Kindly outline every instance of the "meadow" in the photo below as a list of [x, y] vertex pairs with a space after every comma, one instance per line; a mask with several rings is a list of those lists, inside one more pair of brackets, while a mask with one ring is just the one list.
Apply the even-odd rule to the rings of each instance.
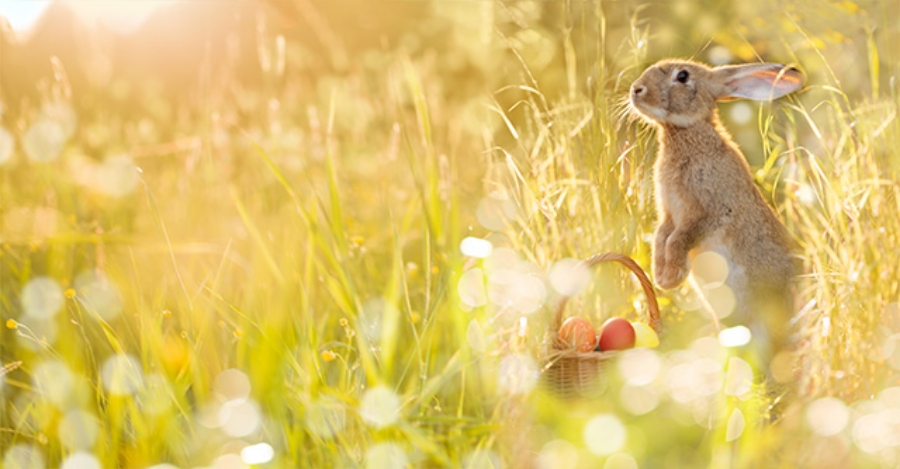
[[[9, 27], [0, 30], [0, 468], [501, 468], [887, 468], [900, 466], [900, 184], [900, 3], [893, 1], [458, 1], [161, 1], [138, 29], [125, 33], [131, 9], [54, 2], [30, 37]], [[606, 251], [628, 254], [649, 272], [656, 213], [651, 181], [656, 145], [654, 131], [627, 114], [627, 88], [647, 65], [669, 56], [717, 64], [768, 61], [796, 64], [807, 76], [803, 90], [772, 103], [737, 101], [719, 104], [722, 117], [749, 160], [757, 183], [796, 241], [804, 272], [796, 279], [795, 351], [772, 366], [778, 393], [752, 379], [759, 371], [742, 346], [719, 335], [696, 289], [706, 287], [714, 314], [727, 315], [728, 299], [709, 285], [658, 292], [664, 331], [659, 348], [628, 350], [605, 366], [603, 384], [583, 395], [563, 399], [544, 385], [551, 317], [561, 298], [582, 282], [567, 311], [598, 324], [610, 316], [644, 319], [648, 303], [633, 278], [619, 266], [600, 266], [587, 281], [571, 268], [575, 260]]]

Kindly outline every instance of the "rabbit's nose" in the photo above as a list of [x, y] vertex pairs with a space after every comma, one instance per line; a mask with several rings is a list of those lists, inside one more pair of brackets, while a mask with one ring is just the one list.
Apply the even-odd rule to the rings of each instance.
[[632, 89], [632, 93], [634, 96], [638, 96], [642, 94], [646, 91], [646, 87], [644, 86], [633, 86]]

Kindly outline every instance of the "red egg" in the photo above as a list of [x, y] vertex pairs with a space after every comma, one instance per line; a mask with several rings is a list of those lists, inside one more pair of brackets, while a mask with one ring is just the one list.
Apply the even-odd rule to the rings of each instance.
[[634, 328], [629, 321], [622, 318], [611, 318], [604, 323], [601, 329], [600, 336], [599, 345], [602, 351], [622, 350], [626, 349], [633, 348], [635, 344], [636, 336]]
[[580, 352], [584, 353], [593, 351], [597, 343], [597, 338], [596, 333], [592, 325], [588, 320], [578, 317], [569, 317], [562, 325], [559, 332], [559, 336], [568, 347], [577, 349]]

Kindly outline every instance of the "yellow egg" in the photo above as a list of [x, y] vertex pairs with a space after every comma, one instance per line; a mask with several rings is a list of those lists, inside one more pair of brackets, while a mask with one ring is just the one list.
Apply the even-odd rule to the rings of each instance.
[[648, 325], [642, 322], [633, 322], [632, 325], [634, 328], [636, 337], [635, 342], [635, 347], [656, 348], [659, 344], [659, 339], [655, 331]]

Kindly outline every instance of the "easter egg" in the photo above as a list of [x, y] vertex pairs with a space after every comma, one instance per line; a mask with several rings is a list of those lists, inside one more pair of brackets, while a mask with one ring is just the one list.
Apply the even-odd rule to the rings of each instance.
[[641, 347], [654, 348], [659, 345], [659, 339], [655, 331], [648, 325], [642, 322], [633, 322], [632, 325], [635, 331], [635, 347]]
[[570, 317], [562, 325], [559, 332], [559, 336], [566, 345], [570, 348], [574, 348], [583, 353], [589, 352], [593, 351], [597, 343], [597, 337], [594, 329], [590, 322], [583, 318], [577, 317]]
[[636, 338], [635, 331], [631, 323], [622, 318], [611, 318], [604, 323], [601, 329], [600, 335], [599, 346], [603, 351], [622, 350], [634, 347]]

